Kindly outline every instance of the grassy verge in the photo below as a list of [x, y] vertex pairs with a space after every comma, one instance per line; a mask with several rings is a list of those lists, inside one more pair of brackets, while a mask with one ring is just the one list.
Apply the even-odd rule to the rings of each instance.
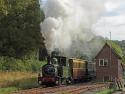
[[18, 90], [18, 88], [14, 87], [9, 87], [7, 88], [0, 88], [0, 94], [7, 94]]
[[25, 79], [37, 78], [37, 73], [27, 72], [0, 72], [0, 87], [4, 87], [15, 86], [21, 82], [21, 84], [24, 80], [25, 82]]
[[37, 81], [37, 77], [38, 73], [26, 72], [0, 72], [0, 94], [8, 94], [8, 93], [23, 89], [27, 89], [31, 88], [36, 87], [38, 86]]
[[95, 94], [113, 94], [111, 93], [115, 90], [111, 89], [107, 89], [100, 91]]
[[18, 89], [27, 89], [31, 88], [38, 87], [37, 78], [31, 78], [29, 79], [25, 79], [19, 82], [16, 86]]
[[14, 85], [8, 87], [0, 88], [0, 94], [6, 94], [20, 90], [26, 89], [33, 88], [38, 86], [37, 79], [38, 78], [31, 78], [29, 79], [24, 79], [20, 81], [15, 81]]

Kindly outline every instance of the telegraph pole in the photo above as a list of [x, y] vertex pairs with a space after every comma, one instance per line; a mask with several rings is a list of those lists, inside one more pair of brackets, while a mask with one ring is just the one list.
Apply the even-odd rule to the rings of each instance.
[[110, 64], [112, 62], [111, 59], [112, 61], [111, 57], [112, 59], [111, 54], [111, 49], [112, 45], [111, 38], [111, 31], [110, 33]]

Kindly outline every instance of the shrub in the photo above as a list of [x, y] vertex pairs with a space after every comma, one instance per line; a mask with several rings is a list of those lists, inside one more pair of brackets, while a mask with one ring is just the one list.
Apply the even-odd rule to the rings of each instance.
[[40, 69], [42, 65], [46, 63], [46, 60], [45, 62], [41, 62], [37, 59], [33, 58], [28, 58], [18, 59], [11, 57], [0, 57], [0, 71], [29, 71], [36, 72]]

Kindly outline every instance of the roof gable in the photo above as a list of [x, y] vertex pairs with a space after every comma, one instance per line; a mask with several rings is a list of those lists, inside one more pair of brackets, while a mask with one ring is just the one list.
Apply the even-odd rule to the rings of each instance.
[[117, 55], [121, 58], [123, 57], [123, 54], [121, 49], [120, 46], [116, 45], [115, 43], [111, 41], [107, 41], [106, 43], [110, 48], [111, 46], [111, 48], [115, 53]]
[[112, 52], [119, 58], [122, 59], [123, 55], [121, 48], [117, 45], [111, 41], [106, 41], [104, 45], [97, 55], [96, 54], [95, 59], [102, 51], [105, 47], [106, 46], [111, 47]]

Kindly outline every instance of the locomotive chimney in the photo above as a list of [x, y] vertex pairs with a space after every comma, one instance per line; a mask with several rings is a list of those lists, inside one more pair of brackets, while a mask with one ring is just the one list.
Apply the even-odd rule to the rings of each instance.
[[47, 63], [50, 64], [51, 64], [51, 58], [49, 54], [47, 58]]

